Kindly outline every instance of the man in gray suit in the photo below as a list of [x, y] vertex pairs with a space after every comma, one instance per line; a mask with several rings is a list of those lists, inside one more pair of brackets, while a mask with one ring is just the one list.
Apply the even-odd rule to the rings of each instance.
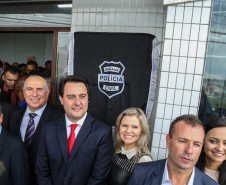
[[201, 152], [205, 133], [203, 124], [199, 121], [197, 117], [193, 115], [184, 115], [175, 119], [171, 124], [170, 128], [169, 133], [166, 138], [166, 140], [168, 151], [168, 157], [167, 159], [137, 164], [133, 173], [127, 185], [151, 185], [149, 184], [158, 185], [197, 185], [217, 185], [217, 183], [209, 177], [197, 169], [195, 166]]

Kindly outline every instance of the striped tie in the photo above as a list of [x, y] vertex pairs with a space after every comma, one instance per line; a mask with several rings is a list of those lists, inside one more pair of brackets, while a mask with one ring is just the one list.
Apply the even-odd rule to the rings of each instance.
[[29, 113], [30, 120], [29, 120], [26, 131], [25, 135], [25, 139], [24, 142], [28, 145], [31, 143], [33, 134], [34, 134], [35, 130], [35, 126], [34, 119], [37, 114], [35, 113]]

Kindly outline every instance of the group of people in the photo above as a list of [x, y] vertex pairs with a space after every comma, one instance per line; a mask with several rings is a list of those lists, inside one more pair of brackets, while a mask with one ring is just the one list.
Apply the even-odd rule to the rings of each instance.
[[132, 175], [127, 185], [146, 185], [150, 184], [173, 185], [212, 185], [216, 184], [225, 185], [226, 183], [226, 120], [219, 118], [209, 120], [203, 125], [197, 117], [193, 115], [183, 115], [172, 121], [169, 129], [169, 133], [166, 137], [166, 142], [168, 150], [168, 158], [161, 160], [139, 164], [137, 164]]
[[[19, 64], [15, 62], [11, 65], [8, 65], [10, 64], [4, 66], [4, 71], [2, 67], [2, 72], [0, 82], [0, 101], [9, 103], [13, 105], [21, 107], [25, 105], [26, 105], [26, 103], [23, 96], [23, 88], [24, 82], [28, 76], [33, 75], [39, 75], [43, 77], [47, 80], [49, 85], [50, 85], [51, 73], [51, 62], [50, 60], [46, 61], [45, 65], [46, 67], [42, 69], [42, 73], [40, 70], [38, 65], [36, 61], [30, 59], [34, 59], [34, 57], [29, 57], [27, 58], [31, 60], [28, 60], [26, 64]], [[3, 65], [0, 60], [0, 67], [3, 66]]]
[[1, 77], [4, 72], [4, 71], [7, 67], [12, 66], [16, 67], [18, 70], [19, 68], [19, 70], [21, 74], [24, 73], [29, 74], [30, 71], [39, 71], [41, 73], [45, 71], [46, 70], [51, 70], [52, 66], [52, 62], [51, 60], [47, 60], [45, 63], [45, 67], [40, 66], [37, 64], [35, 56], [28, 56], [27, 59], [26, 65], [25, 63], [22, 63], [14, 62], [10, 65], [8, 62], [4, 61], [4, 62], [0, 60], [0, 75]]
[[[105, 184], [108, 185], [144, 185], [151, 184], [156, 185], [160, 184], [187, 185], [226, 185], [225, 163], [226, 157], [226, 120], [218, 118], [214, 120], [210, 120], [203, 125], [195, 115], [182, 115], [172, 121], [166, 140], [168, 151], [168, 155], [167, 159], [154, 161], [148, 148], [150, 139], [149, 126], [144, 113], [140, 108], [132, 107], [125, 110], [119, 115], [116, 121], [114, 133], [111, 126], [95, 118], [88, 112], [89, 92], [89, 84], [86, 78], [74, 75], [67, 76], [62, 79], [59, 86], [59, 99], [62, 105], [63, 109], [59, 109], [49, 103], [48, 100], [50, 90], [46, 79], [37, 75], [31, 75], [25, 79], [23, 87], [23, 94], [27, 105], [10, 111], [8, 104], [1, 102], [0, 112], [0, 160], [4, 164], [3, 171], [4, 171], [0, 177], [0, 184], [9, 185], [83, 185]], [[7, 122], [3, 119], [7, 116]]]

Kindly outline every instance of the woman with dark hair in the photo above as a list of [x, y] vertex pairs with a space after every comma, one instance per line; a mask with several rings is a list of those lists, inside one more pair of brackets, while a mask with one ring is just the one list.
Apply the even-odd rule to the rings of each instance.
[[115, 142], [115, 150], [113, 159], [112, 164], [112, 168], [108, 179], [109, 185], [126, 185], [132, 172], [134, 168], [136, 163], [152, 161], [152, 157], [148, 148], [148, 142], [150, 137], [149, 128], [146, 118], [143, 112], [140, 108], [128, 108], [121, 113], [116, 120], [114, 140]]
[[205, 128], [205, 132], [206, 134], [204, 143], [203, 150], [196, 165], [199, 169], [216, 181], [221, 185], [226, 185], [226, 120], [221, 118], [215, 118], [213, 119], [207, 120], [204, 124]]

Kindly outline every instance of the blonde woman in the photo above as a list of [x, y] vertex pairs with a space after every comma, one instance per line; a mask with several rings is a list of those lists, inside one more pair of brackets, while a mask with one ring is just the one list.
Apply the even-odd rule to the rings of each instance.
[[112, 163], [112, 167], [108, 181], [110, 185], [126, 185], [132, 172], [134, 168], [136, 163], [152, 161], [152, 157], [148, 148], [148, 143], [150, 138], [149, 127], [145, 116], [143, 111], [139, 108], [128, 108], [121, 113], [118, 117], [116, 121], [115, 130], [115, 137], [114, 135], [115, 143], [115, 150], [113, 159]]

